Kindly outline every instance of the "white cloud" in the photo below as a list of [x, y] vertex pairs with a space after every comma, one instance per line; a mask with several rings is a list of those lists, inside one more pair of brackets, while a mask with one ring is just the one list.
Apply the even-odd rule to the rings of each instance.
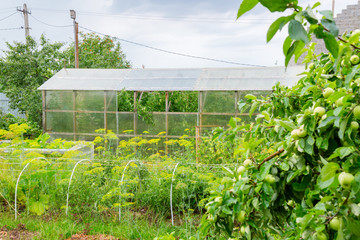
[[[282, 54], [282, 43], [287, 31], [286, 28], [268, 44], [266, 44], [266, 32], [272, 20], [282, 14], [270, 14], [262, 8], [257, 8], [235, 21], [236, 14], [240, 1], [234, 0], [229, 0], [225, 2], [211, 1], [202, 1], [196, 2], [188, 0], [180, 1], [145, 0], [130, 1], [96, 0], [58, 0], [54, 1], [38, 0], [28, 0], [27, 4], [33, 16], [47, 23], [57, 25], [65, 25], [72, 24], [68, 9], [73, 9], [77, 11], [79, 25], [104, 33], [166, 50], [199, 56], [243, 63], [265, 65], [283, 64], [284, 58]], [[157, 67], [235, 67], [232, 65], [183, 57], [156, 51], [127, 43], [122, 43], [123, 50], [135, 67], [140, 67], [144, 64], [147, 68]], [[30, 17], [30, 34], [37, 38], [43, 33], [53, 41], [70, 42], [73, 37], [73, 28], [56, 28], [47, 26]], [[0, 50], [5, 48], [4, 41], [24, 41], [24, 30], [14, 30], [8, 32], [2, 31], [0, 39]], [[18, 27], [24, 24], [19, 12], [7, 21], [0, 21], [0, 28]], [[336, 1], [336, 12], [339, 13], [347, 4], [356, 4], [357, 0]], [[1, 8], [22, 6], [23, 2], [18, 0], [4, 2]], [[188, 18], [181, 21], [164, 21], [154, 20], [173, 16], [187, 16]], [[322, 1], [321, 9], [330, 9], [332, 0]], [[304, 5], [317, 2], [314, 0], [303, 0]], [[0, 19], [7, 14], [0, 12]], [[230, 19], [230, 22], [224, 22], [224, 19]], [[96, 12], [101, 14], [92, 14], [88, 12]], [[195, 22], [200, 19], [206, 22]], [[110, 16], [110, 14], [118, 15], [122, 16]], [[152, 16], [152, 20], [147, 19]]]

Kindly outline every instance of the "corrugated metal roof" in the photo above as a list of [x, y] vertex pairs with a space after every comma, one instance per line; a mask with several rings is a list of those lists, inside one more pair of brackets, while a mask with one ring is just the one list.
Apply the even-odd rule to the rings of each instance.
[[57, 73], [37, 89], [40, 90], [113, 90], [118, 91], [122, 90], [135, 91], [213, 91], [256, 90], [271, 90], [275, 83], [279, 81], [282, 85], [291, 86], [295, 84], [299, 78], [298, 74], [304, 71], [303, 66], [288, 67], [286, 71], [284, 67], [268, 67], [234, 68], [209, 68], [187, 69], [63, 69]]

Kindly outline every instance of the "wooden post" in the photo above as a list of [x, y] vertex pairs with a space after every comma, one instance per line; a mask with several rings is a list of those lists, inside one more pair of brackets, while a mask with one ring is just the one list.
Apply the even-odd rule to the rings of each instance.
[[23, 7], [23, 9], [19, 9], [19, 8], [16, 10], [23, 13], [24, 21], [25, 35], [26, 41], [27, 43], [27, 39], [29, 36], [29, 29], [30, 29], [29, 27], [28, 14], [32, 14], [27, 10], [27, 6], [24, 2]]
[[42, 119], [43, 129], [43, 133], [47, 132], [46, 131], [46, 93], [43, 89], [42, 94]]
[[[168, 116], [169, 106], [168, 102], [169, 98], [169, 92], [166, 92], [165, 95], [165, 116], [166, 132], [166, 141], [168, 141]], [[165, 144], [165, 155], [168, 155], [168, 146], [169, 145]]]
[[107, 98], [106, 100], [107, 96], [107, 91], [104, 91], [104, 124], [105, 134], [106, 134], [108, 129], [107, 122]]
[[73, 18], [74, 31], [74, 35], [75, 51], [75, 68], [79, 68], [79, 59], [78, 42], [78, 23], [76, 21], [76, 11], [72, 10], [70, 10], [70, 16], [72, 20]]
[[73, 94], [73, 132], [74, 134], [73, 138], [75, 142], [76, 140], [76, 132], [77, 134], [76, 127], [77, 129], [76, 120], [76, 92], [74, 89]]

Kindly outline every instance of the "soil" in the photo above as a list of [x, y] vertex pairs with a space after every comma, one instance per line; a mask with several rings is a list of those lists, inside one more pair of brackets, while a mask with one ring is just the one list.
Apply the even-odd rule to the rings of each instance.
[[65, 240], [121, 240], [118, 238], [116, 238], [112, 236], [108, 235], [92, 235], [80, 234], [76, 234], [69, 238]]
[[21, 224], [20, 223], [17, 227], [17, 228], [10, 230], [6, 227], [8, 226], [4, 226], [0, 228], [0, 240], [13, 240], [13, 239], [29, 240], [33, 239], [37, 234], [36, 232], [33, 232], [26, 230], [25, 225]]

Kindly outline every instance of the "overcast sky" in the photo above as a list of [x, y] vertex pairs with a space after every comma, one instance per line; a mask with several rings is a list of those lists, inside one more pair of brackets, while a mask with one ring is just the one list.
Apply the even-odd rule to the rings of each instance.
[[[248, 13], [235, 22], [236, 16], [241, 0], [136, 0], [29, 0], [25, 2], [31, 14], [29, 18], [30, 28], [30, 35], [38, 39], [42, 33], [53, 42], [58, 41], [68, 43], [73, 41], [73, 27], [53, 27], [72, 25], [68, 10], [73, 9], [77, 12], [77, 20], [80, 26], [106, 34], [153, 47], [175, 52], [196, 56], [246, 64], [270, 66], [277, 65], [283, 65], [282, 44], [284, 37], [284, 33], [277, 36], [267, 45], [265, 40], [267, 29], [278, 14], [271, 14], [265, 9], [258, 7], [253, 11]], [[135, 69], [143, 65], [147, 68], [179, 68], [202, 67], [239, 67], [235, 65], [191, 58], [174, 55], [142, 47], [125, 42], [121, 42], [122, 48]], [[16, 7], [22, 8], [24, 1], [12, 0], [0, 0], [0, 49], [6, 49], [5, 42], [24, 41], [24, 29], [11, 29], [24, 26], [22, 13], [16, 11]], [[338, 13], [349, 4], [356, 4], [359, 0], [336, 0], [335, 13]], [[332, 0], [322, 0], [319, 9], [331, 9]], [[303, 6], [317, 2], [312, 0], [299, 0]], [[5, 19], [4, 19], [12, 13], [17, 13]], [[83, 29], [79, 30], [87, 32]]]

